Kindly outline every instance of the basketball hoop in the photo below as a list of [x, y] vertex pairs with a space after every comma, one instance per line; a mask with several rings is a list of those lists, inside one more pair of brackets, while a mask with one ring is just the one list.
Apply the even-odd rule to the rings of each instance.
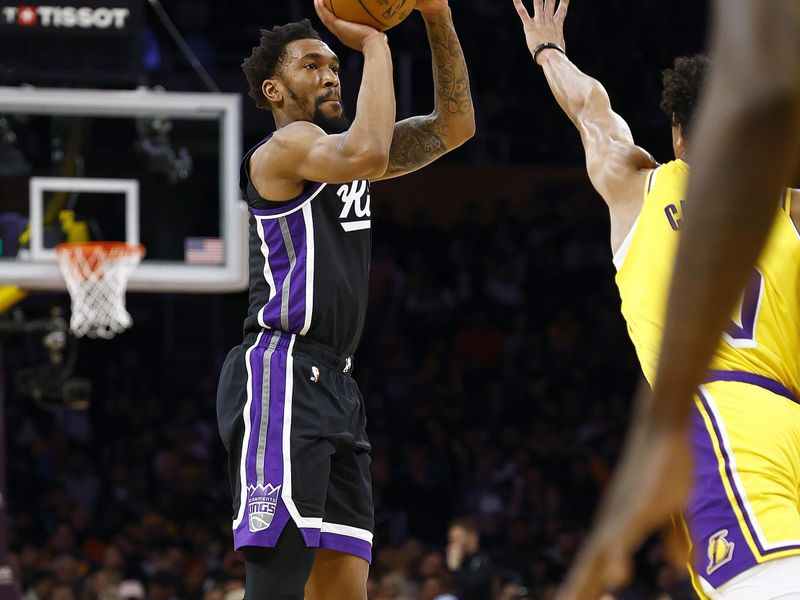
[[144, 245], [121, 242], [79, 242], [56, 244], [56, 255], [72, 301], [71, 310], [70, 329], [76, 337], [88, 336], [94, 338], [99, 337], [108, 339], [132, 326], [132, 319], [125, 307], [125, 292], [129, 276], [145, 254]]

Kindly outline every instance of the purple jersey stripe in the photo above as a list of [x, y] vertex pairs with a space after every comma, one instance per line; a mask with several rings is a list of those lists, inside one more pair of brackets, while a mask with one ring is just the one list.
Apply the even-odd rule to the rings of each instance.
[[796, 403], [800, 403], [791, 391], [780, 382], [764, 376], [748, 372], [738, 371], [710, 370], [706, 376], [705, 383], [717, 381], [738, 382], [745, 383], [758, 386], [771, 392], [784, 397]]
[[302, 210], [285, 217], [293, 244], [295, 256], [295, 266], [291, 273], [291, 282], [288, 303], [288, 312], [289, 332], [299, 334], [304, 326], [307, 300], [306, 279], [306, 274], [309, 267], [307, 259], [308, 240], [304, 216]]
[[291, 262], [285, 243], [279, 220], [263, 220], [261, 224], [263, 229], [263, 237], [262, 242], [269, 248], [268, 259], [268, 267], [271, 272], [275, 286], [274, 295], [261, 310], [263, 323], [268, 327], [274, 329], [281, 329], [281, 317], [284, 283], [289, 273]]
[[303, 211], [298, 211], [288, 216], [273, 220], [262, 220], [264, 242], [269, 248], [269, 266], [275, 286], [275, 293], [271, 300], [261, 309], [261, 318], [267, 327], [291, 333], [300, 333], [304, 327], [307, 297], [306, 282], [306, 274], [309, 267], [307, 257], [307, 233]]
[[[728, 479], [731, 481], [730, 467], [713, 414], [701, 392], [702, 403], [712, 423], [712, 431], [708, 430], [700, 411], [696, 407], [692, 414], [690, 434], [694, 460], [694, 481], [691, 494], [683, 513], [690, 533], [694, 549], [692, 564], [695, 571], [715, 588], [721, 585], [731, 578], [756, 565], [757, 561], [745, 539], [735, 512], [728, 498], [719, 470], [719, 462], [712, 439], [716, 438], [724, 456]], [[723, 540], [733, 546], [730, 557], [714, 556], [713, 549], [715, 536], [719, 536], [724, 531]]]
[[319, 540], [319, 547], [321, 548], [334, 550], [348, 554], [354, 555], [364, 559], [370, 564], [372, 560], [372, 547], [370, 543], [358, 538], [345, 535], [328, 532], [321, 532]]

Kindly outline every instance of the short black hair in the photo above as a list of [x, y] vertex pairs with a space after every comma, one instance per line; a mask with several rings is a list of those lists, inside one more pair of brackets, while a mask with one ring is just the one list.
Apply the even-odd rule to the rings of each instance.
[[683, 56], [675, 59], [673, 68], [663, 71], [663, 89], [660, 107], [671, 118], [673, 125], [680, 125], [684, 135], [686, 135], [698, 104], [708, 75], [710, 60], [708, 56], [701, 54], [691, 56]]
[[262, 85], [265, 80], [273, 77], [279, 69], [281, 62], [285, 55], [286, 46], [293, 41], [304, 39], [310, 39], [321, 40], [320, 35], [312, 26], [308, 18], [303, 20], [274, 27], [270, 30], [261, 28], [261, 36], [259, 45], [254, 47], [250, 56], [244, 60], [241, 66], [249, 84], [249, 96], [254, 99], [258, 107], [270, 109], [270, 105], [262, 91]]

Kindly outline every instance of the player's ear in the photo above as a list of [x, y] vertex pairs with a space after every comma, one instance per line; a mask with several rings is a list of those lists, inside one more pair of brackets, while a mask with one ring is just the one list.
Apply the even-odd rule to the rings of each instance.
[[272, 105], [278, 105], [282, 103], [283, 99], [283, 91], [278, 81], [274, 79], [267, 79], [262, 82], [261, 90], [267, 101]]

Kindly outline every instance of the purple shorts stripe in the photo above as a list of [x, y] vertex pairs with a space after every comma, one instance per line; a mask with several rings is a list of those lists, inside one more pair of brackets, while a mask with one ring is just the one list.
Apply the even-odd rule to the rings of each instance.
[[[246, 490], [246, 503], [244, 517], [234, 532], [234, 545], [237, 550], [245, 546], [274, 546], [290, 516], [281, 497], [283, 482], [283, 456], [282, 445], [286, 379], [287, 349], [291, 336], [277, 332], [265, 332], [258, 347], [254, 348], [250, 356], [250, 367], [252, 375], [252, 397], [250, 417], [251, 427], [245, 459], [246, 480], [240, 483]], [[266, 432], [262, 429], [264, 410], [267, 411]], [[266, 356], [269, 365], [264, 364]]]
[[764, 376], [748, 372], [738, 371], [710, 370], [706, 376], [705, 383], [717, 381], [739, 382], [758, 386], [771, 392], [784, 397], [796, 403], [800, 403], [791, 391], [780, 382]]
[[354, 555], [364, 559], [371, 564], [372, 560], [372, 547], [370, 543], [361, 539], [345, 535], [327, 532], [321, 532], [319, 540], [319, 548], [334, 550], [344, 553]]
[[[732, 482], [729, 458], [707, 399], [700, 393], [701, 402], [712, 423], [712, 431], [708, 430], [702, 415], [697, 408], [693, 411], [690, 434], [695, 464], [694, 483], [684, 514], [694, 550], [692, 560], [693, 569], [715, 588], [758, 563], [750, 548], [728, 497], [719, 469], [719, 460], [713, 442], [715, 438], [723, 454], [728, 480]], [[729, 558], [724, 555], [708, 556], [722, 544], [728, 544], [733, 548]], [[715, 544], [714, 539], [722, 540]]]

